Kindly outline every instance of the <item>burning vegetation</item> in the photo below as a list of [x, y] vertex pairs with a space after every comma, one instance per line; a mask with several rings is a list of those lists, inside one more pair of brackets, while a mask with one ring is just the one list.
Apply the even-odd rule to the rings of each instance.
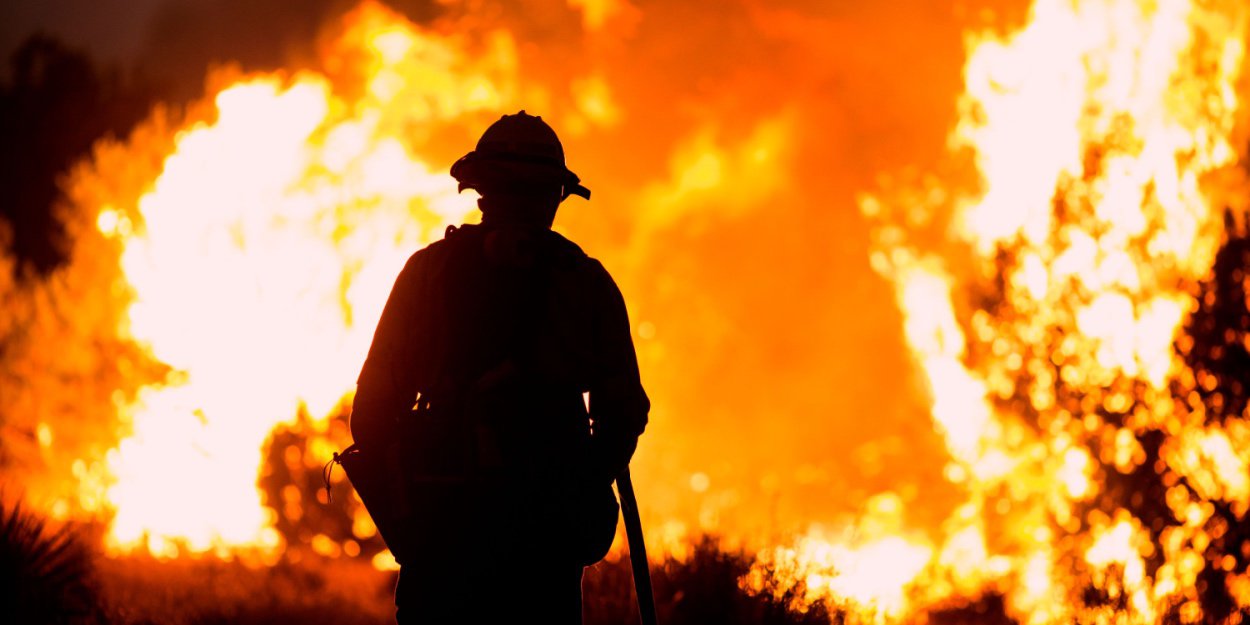
[[[124, 139], [103, 139], [64, 179], [56, 213], [68, 242], [64, 264], [32, 273], [12, 255], [0, 257], [0, 469], [28, 504], [99, 548], [104, 603], [125, 604], [160, 568], [189, 578], [223, 567], [240, 586], [326, 585], [312, 569], [350, 567], [353, 588], [383, 604], [390, 558], [355, 494], [342, 482], [320, 491], [322, 465], [349, 443], [346, 422], [353, 383], [392, 280], [411, 252], [476, 214], [472, 196], [458, 194], [446, 168], [498, 114], [529, 108], [568, 133], [568, 157], [597, 191], [594, 205], [564, 207], [557, 223], [622, 277], [654, 413], [634, 466], [669, 622], [726, 620], [688, 597], [737, 610], [743, 622], [1239, 622], [1250, 609], [1250, 248], [1244, 59], [1250, 8], [1238, 1], [1036, 0], [1026, 9], [975, 5], [939, 26], [963, 35], [905, 61], [931, 74], [897, 99], [872, 54], [886, 56], [932, 15], [900, 16], [885, 39], [859, 29], [867, 14], [755, 3], [645, 6], [619, 1], [553, 3], [551, 20], [513, 14], [507, 5], [448, 5], [420, 22], [368, 0], [326, 25], [315, 54], [274, 72], [214, 68], [202, 100], [158, 107]], [[37, 552], [73, 542], [6, 508], [6, 533]], [[590, 577], [608, 598], [626, 583], [618, 551]], [[119, 622], [168, 619], [155, 609], [115, 615]], [[240, 616], [204, 611], [187, 622]]]
[[[908, 537], [891, 525], [864, 528], [849, 552], [843, 543], [804, 542], [768, 555], [817, 586], [816, 596], [869, 598], [890, 613], [992, 590], [1005, 596], [1008, 613], [1023, 621], [1238, 622], [1247, 606], [1245, 514], [1250, 502], [1245, 422], [1246, 330], [1244, 219], [1220, 204], [1244, 206], [1238, 157], [1238, 91], [1245, 40], [1245, 6], [1036, 2], [1025, 29], [1004, 38], [974, 39], [966, 69], [966, 90], [951, 140], [957, 173], [863, 196], [860, 209], [874, 225], [873, 267], [894, 284], [907, 339], [931, 399], [931, 416], [950, 453], [944, 478], [963, 487], [964, 497], [937, 531]], [[888, 558], [891, 581], [881, 586], [836, 573], [859, 554], [870, 568]], [[958, 185], [960, 168], [976, 172], [966, 188]]]

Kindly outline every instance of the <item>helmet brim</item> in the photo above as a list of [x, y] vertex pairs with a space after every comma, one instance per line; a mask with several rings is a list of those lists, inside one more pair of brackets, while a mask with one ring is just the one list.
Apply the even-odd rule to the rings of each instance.
[[556, 162], [544, 159], [531, 159], [509, 155], [483, 154], [477, 151], [471, 151], [452, 165], [450, 175], [459, 182], [459, 190], [472, 189], [481, 191], [483, 187], [501, 184], [508, 186], [522, 186], [528, 183], [547, 183], [561, 185], [564, 189], [564, 196], [575, 195], [590, 200], [590, 190], [580, 183], [580, 178], [565, 166]]

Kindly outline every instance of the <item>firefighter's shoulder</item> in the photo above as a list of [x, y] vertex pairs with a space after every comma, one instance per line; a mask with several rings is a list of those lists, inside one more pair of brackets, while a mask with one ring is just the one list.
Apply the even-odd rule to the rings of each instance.
[[590, 259], [583, 249], [575, 243], [554, 230], [545, 230], [542, 235], [544, 253], [551, 259], [556, 261], [557, 265], [574, 266], [581, 264]]
[[464, 225], [460, 226], [448, 226], [442, 239], [435, 240], [418, 249], [410, 255], [405, 265], [403, 273], [416, 275], [441, 268], [446, 262], [452, 247], [458, 242], [468, 237], [475, 227], [471, 225]]
[[572, 278], [570, 286], [576, 290], [580, 297], [587, 297], [606, 304], [611, 308], [624, 307], [623, 297], [618, 286], [608, 270], [598, 259], [586, 253], [576, 244], [553, 232], [552, 235], [559, 238], [561, 245], [567, 245], [564, 249], [566, 274]]
[[549, 255], [556, 259], [556, 265], [579, 275], [582, 281], [588, 282], [602, 287], [609, 285], [615, 290], [615, 284], [607, 270], [599, 260], [589, 255], [578, 245], [555, 231], [547, 231]]

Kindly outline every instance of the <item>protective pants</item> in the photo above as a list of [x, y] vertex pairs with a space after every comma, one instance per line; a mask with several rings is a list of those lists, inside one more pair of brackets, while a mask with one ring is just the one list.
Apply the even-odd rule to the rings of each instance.
[[532, 622], [556, 625], [580, 625], [582, 621], [581, 586], [583, 567], [576, 552], [577, 538], [567, 522], [570, 512], [559, 504], [512, 489], [499, 489], [482, 498], [482, 492], [462, 497], [457, 493], [442, 497], [434, 510], [442, 509], [446, 514], [432, 514], [420, 521], [418, 547], [402, 564], [396, 591], [397, 619], [401, 625], [491, 624]]

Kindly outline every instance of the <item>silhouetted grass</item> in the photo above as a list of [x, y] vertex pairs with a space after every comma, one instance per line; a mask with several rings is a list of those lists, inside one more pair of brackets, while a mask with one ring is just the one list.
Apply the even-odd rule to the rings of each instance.
[[[765, 595], [753, 596], [739, 588], [738, 580], [749, 571], [752, 561], [749, 555], [741, 551], [724, 551], [713, 538], [705, 537], [693, 546], [689, 557], [682, 560], [666, 559], [661, 565], [651, 567], [659, 620], [666, 625], [688, 625], [705, 624], [814, 625], [841, 621], [840, 616], [831, 614], [821, 606], [814, 606], [803, 613], [790, 609], [796, 594], [802, 592], [801, 585], [780, 598]], [[633, 591], [632, 575], [627, 556], [618, 561], [601, 563], [587, 570], [583, 585], [585, 625], [635, 624], [639, 622]]]
[[[363, 562], [305, 556], [298, 563], [286, 562], [270, 567], [255, 567], [210, 558], [158, 561], [143, 555], [101, 560], [102, 591], [110, 623], [133, 625], [156, 623], [179, 625], [203, 625], [232, 623], [371, 624], [392, 623], [393, 574], [376, 571]], [[789, 598], [753, 597], [739, 589], [737, 581], [751, 566], [746, 554], [721, 552], [712, 540], [703, 540], [682, 563], [672, 559], [652, 569], [660, 619], [665, 625], [742, 624], [780, 625], [830, 623], [832, 619], [820, 608], [802, 614], [785, 608]], [[638, 621], [628, 558], [604, 562], [588, 569], [584, 581], [584, 610], [586, 625], [635, 625]], [[526, 621], [524, 614], [517, 614], [517, 622]]]
[[[367, 625], [393, 623], [392, 591], [395, 574], [378, 571], [362, 560], [322, 558], [305, 550], [291, 551], [277, 565], [265, 566], [205, 556], [161, 561], [149, 555], [106, 557], [87, 546], [98, 542], [79, 535], [73, 526], [50, 532], [42, 518], [17, 506], [0, 508], [0, 557], [3, 610], [2, 622], [128, 625], [189, 625], [297, 623], [310, 625], [352, 623]], [[820, 609], [801, 614], [787, 609], [788, 598], [754, 597], [739, 589], [737, 580], [750, 568], [750, 559], [745, 553], [721, 551], [714, 540], [704, 539], [684, 561], [670, 560], [652, 568], [660, 621], [672, 625], [756, 623], [766, 625], [829, 623], [831, 618]], [[638, 622], [628, 558], [623, 557], [588, 568], [584, 584], [586, 625], [634, 624]]]
[[148, 624], [189, 625], [295, 623], [314, 625], [347, 623], [380, 624], [393, 622], [390, 601], [393, 575], [377, 571], [363, 562], [309, 558], [296, 562], [285, 561], [273, 566], [259, 566], [207, 557], [159, 561], [147, 556], [129, 556], [100, 561], [101, 587], [109, 623], [120, 625], [144, 625]]
[[19, 502], [11, 504], [0, 503], [0, 621], [15, 623], [60, 624], [95, 623], [101, 620], [92, 563], [93, 555], [69, 525], [51, 530], [41, 517], [24, 509]]
[[[323, 558], [305, 549], [292, 549], [277, 565], [265, 566], [206, 556], [161, 561], [149, 555], [106, 557], [85, 546], [99, 542], [77, 534], [82, 528], [69, 527], [51, 532], [37, 516], [16, 506], [0, 508], [0, 565], [3, 569], [0, 622], [122, 625], [329, 624], [383, 625], [394, 622], [392, 596], [395, 574], [376, 570], [363, 559]], [[782, 596], [748, 594], [738, 584], [753, 563], [749, 553], [723, 549], [715, 539], [703, 538], [680, 560], [670, 558], [651, 568], [660, 622], [666, 625], [810, 625], [848, 622], [846, 615], [817, 604], [801, 611], [792, 608], [805, 590], [800, 583]], [[583, 587], [585, 625], [635, 625], [638, 621], [629, 558], [622, 556], [587, 569]], [[967, 623], [1011, 623], [1002, 614], [1001, 600], [991, 597], [981, 603], [930, 613], [931, 621], [951, 625]], [[517, 623], [528, 621], [527, 615], [517, 614]]]

